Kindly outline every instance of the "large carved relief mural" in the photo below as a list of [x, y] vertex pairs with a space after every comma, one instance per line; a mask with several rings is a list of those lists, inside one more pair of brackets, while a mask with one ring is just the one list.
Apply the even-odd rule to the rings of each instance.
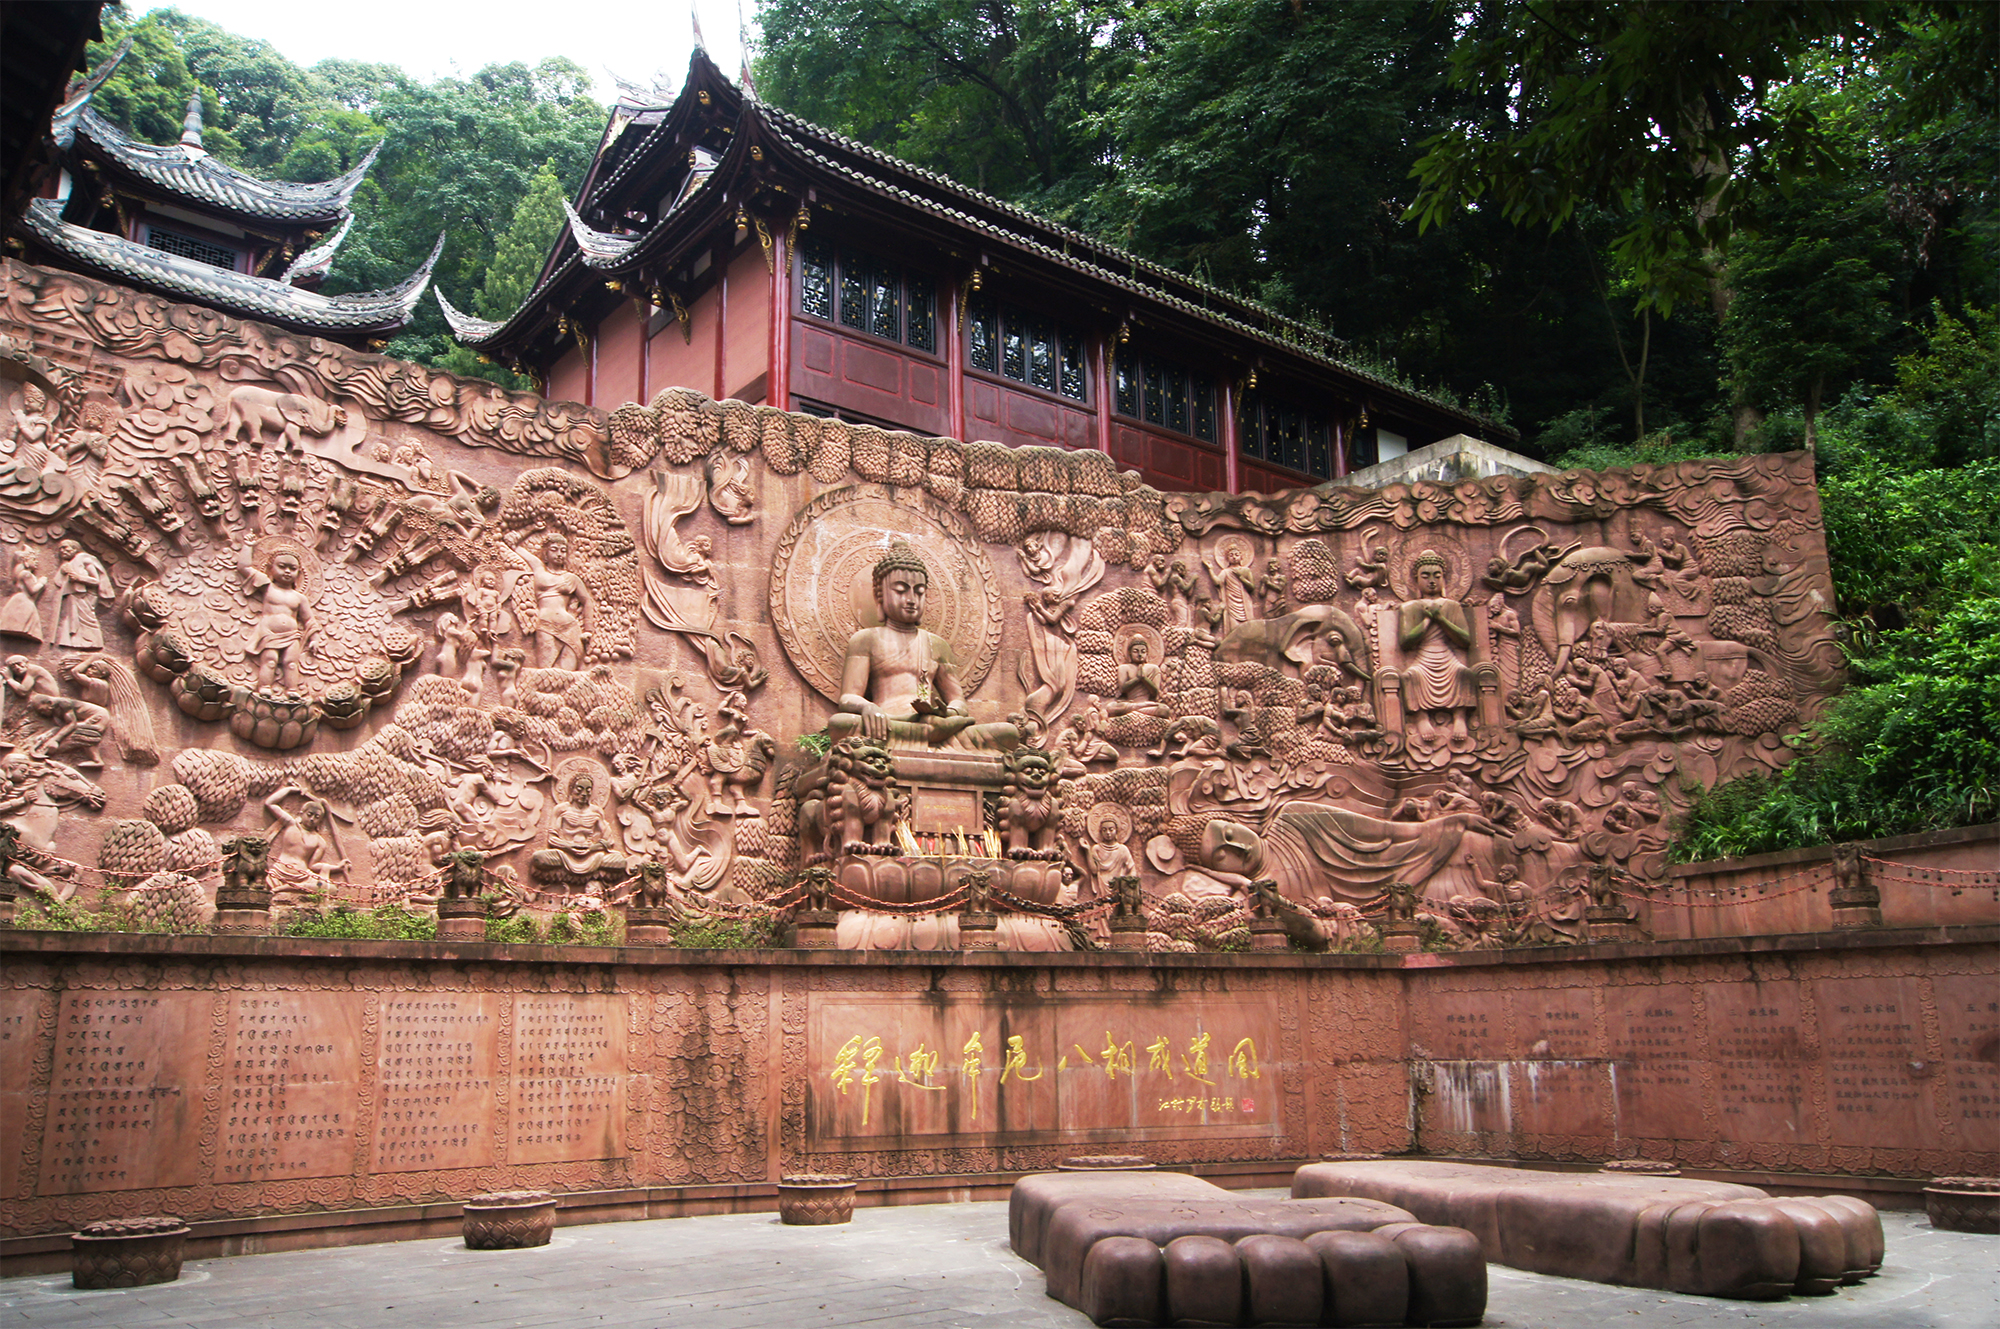
[[454, 850], [485, 854], [485, 888], [519, 908], [640, 899], [715, 912], [779, 903], [827, 924], [839, 945], [1060, 949], [1144, 937], [1157, 950], [1240, 944], [1258, 925], [1308, 947], [1344, 946], [1384, 921], [1471, 948], [1580, 939], [1590, 908], [1644, 901], [1686, 788], [1777, 766], [1837, 682], [1823, 539], [1809, 457], [1768, 455], [1622, 471], [1252, 496], [1160, 494], [1095, 453], [928, 439], [672, 391], [610, 412], [545, 401], [10, 261], [0, 271], [0, 740], [15, 881], [59, 896], [101, 879], [159, 911], [197, 914], [213, 900], [224, 840], [265, 835], [279, 905], [315, 898], [436, 900]]

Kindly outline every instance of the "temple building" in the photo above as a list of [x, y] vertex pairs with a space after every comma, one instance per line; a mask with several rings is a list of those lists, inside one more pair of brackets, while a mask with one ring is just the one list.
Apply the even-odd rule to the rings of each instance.
[[134, 139], [92, 108], [93, 96], [123, 56], [130, 43], [72, 85], [49, 121], [42, 178], [13, 229], [8, 248], [35, 263], [99, 276], [178, 300], [352, 345], [376, 348], [408, 322], [427, 285], [444, 241], [442, 234], [427, 260], [398, 284], [381, 290], [327, 296], [319, 291], [354, 220], [350, 201], [375, 160], [375, 149], [339, 178], [317, 183], [270, 182], [229, 166], [205, 151], [200, 94], [190, 99], [180, 141], [163, 147]]
[[938, 437], [1101, 450], [1161, 489], [1267, 491], [1341, 478], [1439, 442], [1514, 444], [1513, 430], [1345, 363], [1328, 334], [797, 118], [732, 84], [699, 48], [680, 92], [668, 105], [619, 104], [536, 287], [504, 322], [474, 319], [438, 296], [460, 341], [538, 380], [549, 395], [610, 408], [670, 386]]

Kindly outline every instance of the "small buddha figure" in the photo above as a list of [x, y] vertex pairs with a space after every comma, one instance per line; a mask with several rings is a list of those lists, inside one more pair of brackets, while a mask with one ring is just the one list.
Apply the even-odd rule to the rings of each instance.
[[1143, 637], [1134, 635], [1128, 644], [1127, 661], [1119, 666], [1118, 697], [1107, 705], [1106, 713], [1111, 719], [1128, 714], [1142, 714], [1159, 718], [1168, 718], [1171, 714], [1169, 707], [1159, 700], [1163, 689], [1161, 665], [1150, 660], [1148, 643]]
[[1096, 882], [1109, 894], [1109, 885], [1116, 878], [1137, 875], [1137, 867], [1117, 815], [1105, 814], [1088, 828], [1095, 834], [1085, 850], [1086, 862]]
[[245, 654], [256, 661], [258, 688], [296, 687], [299, 661], [316, 629], [310, 595], [300, 587], [301, 565], [297, 554], [283, 549], [272, 556], [268, 573], [257, 568], [252, 559], [254, 544], [246, 540], [238, 555], [238, 569], [250, 594], [261, 597], [261, 614], [250, 635]]
[[1463, 604], [1445, 595], [1446, 562], [1437, 552], [1426, 550], [1413, 562], [1412, 574], [1420, 595], [1398, 607], [1398, 638], [1408, 664], [1402, 674], [1404, 707], [1409, 717], [1428, 716], [1433, 724], [1447, 723], [1454, 737], [1466, 736], [1467, 714], [1477, 703], [1468, 652], [1474, 638]]
[[877, 563], [873, 571], [874, 596], [883, 624], [855, 631], [848, 644], [838, 705], [828, 727], [833, 741], [857, 733], [888, 744], [1008, 751], [1019, 745], [1019, 730], [1007, 723], [975, 724], [969, 713], [948, 641], [921, 626], [929, 573], [920, 556], [907, 543], [896, 542]]

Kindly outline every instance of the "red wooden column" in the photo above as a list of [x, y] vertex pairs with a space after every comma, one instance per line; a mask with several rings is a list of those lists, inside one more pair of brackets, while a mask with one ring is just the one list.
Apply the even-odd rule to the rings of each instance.
[[1220, 435], [1224, 452], [1225, 487], [1229, 493], [1242, 493], [1239, 460], [1241, 454], [1234, 382], [1225, 379], [1220, 386], [1221, 410], [1221, 424]]
[[1096, 427], [1097, 449], [1107, 454], [1111, 453], [1111, 419], [1115, 394], [1109, 367], [1110, 355], [1106, 338], [1100, 335], [1092, 337], [1092, 378], [1094, 382], [1091, 389], [1096, 410]]
[[727, 340], [727, 314], [730, 255], [726, 252], [711, 264], [716, 274], [716, 329], [712, 399], [719, 401], [724, 399], [727, 390], [725, 380], [725, 359]]
[[948, 429], [950, 437], [961, 441], [965, 440], [965, 349], [961, 315], [963, 297], [957, 282], [946, 282], [944, 289], [942, 331], [946, 363]]
[[772, 307], [770, 321], [771, 337], [766, 394], [767, 403], [781, 410], [790, 410], [789, 377], [789, 347], [792, 268], [792, 249], [788, 227], [773, 230]]
[[1336, 418], [1331, 427], [1333, 450], [1333, 477], [1337, 480], [1344, 479], [1348, 473], [1348, 464], [1346, 448], [1346, 425], [1343, 420]]
[[638, 370], [638, 403], [650, 405], [649, 381], [652, 304], [649, 297], [641, 296], [635, 299], [639, 329], [637, 342]]

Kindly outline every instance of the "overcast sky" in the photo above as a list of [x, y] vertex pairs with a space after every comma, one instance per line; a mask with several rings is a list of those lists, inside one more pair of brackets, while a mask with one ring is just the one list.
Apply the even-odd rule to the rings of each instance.
[[[515, 0], [482, 0], [470, 5], [441, 0], [343, 0], [327, 6], [275, 0], [180, 0], [172, 6], [139, 2], [128, 13], [171, 7], [209, 20], [238, 35], [266, 40], [293, 63], [305, 68], [330, 57], [394, 64], [425, 82], [449, 75], [470, 75], [486, 65], [518, 61], [530, 64], [551, 56], [567, 56], [592, 73], [598, 101], [608, 104], [615, 94], [614, 74], [644, 86], [658, 76], [667, 87], [679, 87], [693, 46], [689, 4], [674, 0], [663, 3], [588, 3]], [[741, 62], [736, 0], [696, 0], [705, 42], [712, 59], [734, 79]], [[755, 0], [746, 0], [739, 11], [754, 29]]]

